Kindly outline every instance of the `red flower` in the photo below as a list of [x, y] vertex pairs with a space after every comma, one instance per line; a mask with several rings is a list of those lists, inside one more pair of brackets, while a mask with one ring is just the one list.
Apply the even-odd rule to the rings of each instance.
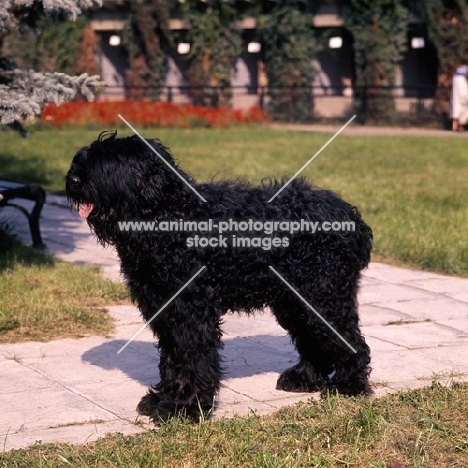
[[50, 104], [45, 107], [42, 113], [43, 122], [59, 127], [66, 125], [79, 125], [94, 124], [107, 126], [123, 123], [117, 114], [121, 115], [131, 124], [139, 126], [150, 126], [186, 128], [192, 126], [200, 126], [226, 128], [231, 126], [252, 123], [259, 123], [271, 120], [269, 115], [255, 106], [246, 111], [226, 108], [207, 108], [199, 106], [185, 105], [177, 105], [172, 103], [156, 102], [144, 102], [128, 100], [120, 101], [100, 101], [89, 103], [80, 101], [64, 103], [58, 106]]

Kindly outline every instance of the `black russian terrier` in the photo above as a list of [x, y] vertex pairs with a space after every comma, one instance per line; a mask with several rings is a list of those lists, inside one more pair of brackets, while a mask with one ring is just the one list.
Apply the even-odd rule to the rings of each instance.
[[[156, 423], [181, 413], [195, 421], [211, 413], [222, 375], [220, 351], [222, 347], [221, 316], [228, 311], [253, 312], [269, 307], [282, 327], [287, 331], [299, 354], [299, 363], [281, 373], [276, 389], [292, 392], [336, 391], [346, 395], [369, 394], [370, 350], [361, 334], [359, 326], [357, 296], [361, 271], [369, 264], [373, 232], [363, 221], [357, 209], [332, 192], [315, 188], [302, 178], [296, 179], [271, 201], [286, 182], [269, 181], [258, 187], [244, 182], [220, 181], [209, 183], [197, 183], [179, 168], [167, 148], [158, 140], [144, 140], [136, 136], [117, 138], [115, 133], [105, 135], [77, 152], [66, 177], [66, 189], [69, 200], [85, 218], [101, 244], [115, 246], [120, 258], [121, 268], [132, 298], [147, 321], [201, 269], [206, 267], [150, 324], [158, 340], [160, 380], [139, 402], [137, 412], [148, 416]], [[224, 221], [231, 231], [227, 235], [214, 228]], [[141, 220], [162, 229], [141, 229]], [[355, 229], [330, 229], [345, 223]], [[189, 232], [184, 226], [201, 227], [199, 232]], [[316, 226], [314, 233], [305, 226]]]

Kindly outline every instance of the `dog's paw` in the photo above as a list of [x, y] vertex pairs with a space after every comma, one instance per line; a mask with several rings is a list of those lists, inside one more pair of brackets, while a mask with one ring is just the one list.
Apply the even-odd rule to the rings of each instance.
[[300, 364], [292, 367], [283, 372], [278, 379], [276, 389], [291, 392], [315, 392], [321, 390], [321, 386], [317, 380], [315, 373], [312, 369]]
[[339, 380], [332, 380], [328, 381], [322, 390], [321, 395], [322, 398], [326, 397], [329, 394], [340, 394], [346, 396], [371, 396], [373, 393], [373, 391], [369, 384], [366, 380], [347, 381]]
[[142, 398], [137, 406], [137, 411], [140, 415], [152, 417], [152, 416], [158, 405], [160, 401], [160, 395], [151, 390]]
[[[173, 417], [179, 417], [197, 423], [202, 419], [208, 418], [212, 414], [213, 406], [206, 405], [200, 405], [198, 399], [193, 403], [176, 403], [168, 396], [150, 389], [148, 393], [141, 400], [137, 407], [137, 412], [141, 415], [148, 416], [153, 423], [157, 425], [162, 422], [166, 422]], [[203, 406], [203, 415], [201, 410]]]

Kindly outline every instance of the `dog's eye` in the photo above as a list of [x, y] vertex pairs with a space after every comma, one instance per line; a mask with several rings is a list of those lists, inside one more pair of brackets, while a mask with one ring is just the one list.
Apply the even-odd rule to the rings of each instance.
[[81, 181], [79, 177], [75, 175], [71, 176], [70, 175], [69, 182], [72, 186], [77, 186], [80, 182]]

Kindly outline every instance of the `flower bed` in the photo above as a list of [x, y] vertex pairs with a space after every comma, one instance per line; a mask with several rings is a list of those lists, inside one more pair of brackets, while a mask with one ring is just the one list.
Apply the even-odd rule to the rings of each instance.
[[43, 122], [58, 127], [70, 125], [76, 125], [80, 126], [89, 124], [108, 125], [122, 124], [122, 120], [118, 117], [118, 113], [133, 125], [143, 126], [180, 127], [184, 128], [193, 126], [216, 127], [224, 128], [234, 125], [239, 125], [253, 123], [260, 123], [271, 119], [269, 115], [255, 106], [246, 111], [236, 109], [220, 108], [208, 108], [197, 106], [158, 102], [144, 102], [128, 100], [110, 102], [100, 101], [90, 103], [86, 102], [68, 102], [57, 106], [50, 104], [45, 107], [42, 113]]

